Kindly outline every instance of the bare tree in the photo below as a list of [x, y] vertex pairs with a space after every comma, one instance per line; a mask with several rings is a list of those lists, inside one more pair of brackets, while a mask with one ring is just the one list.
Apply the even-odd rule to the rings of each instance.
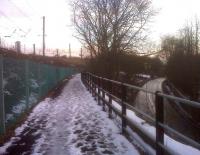
[[172, 54], [180, 53], [183, 55], [198, 55], [199, 53], [199, 28], [200, 26], [199, 21], [196, 17], [195, 22], [187, 23], [183, 28], [179, 30], [179, 32], [177, 36], [166, 36], [162, 38], [161, 46], [161, 50], [164, 52], [167, 59], [174, 55]]
[[140, 44], [144, 40], [146, 36], [145, 34], [146, 26], [151, 19], [151, 18], [155, 13], [151, 6], [151, 0], [72, 0], [71, 4], [73, 9], [73, 21], [77, 32], [77, 36], [88, 48], [92, 57], [98, 56], [99, 54], [110, 53], [116, 54], [123, 52], [128, 52], [128, 53], [137, 51]]
[[[162, 50], [166, 53], [168, 61], [167, 66], [167, 76], [177, 87], [181, 89], [189, 95], [194, 100], [198, 100], [199, 96], [198, 91], [199, 93], [200, 87], [200, 63], [199, 42], [199, 20], [196, 18], [194, 22], [192, 20], [191, 22], [186, 24], [179, 32], [177, 36], [168, 36], [163, 38], [161, 48], [162, 46]], [[187, 82], [185, 82], [185, 79], [187, 79]]]
[[199, 21], [196, 17], [195, 20], [196, 21], [186, 24], [186, 26], [180, 30], [180, 37], [178, 38], [181, 38], [183, 42], [185, 48], [184, 50], [184, 54], [195, 55], [199, 54], [199, 28], [200, 26]]
[[177, 48], [177, 45], [179, 41], [180, 43], [180, 39], [175, 37], [176, 36], [172, 36], [168, 35], [169, 36], [164, 36], [162, 39], [161, 45], [161, 49], [165, 54], [166, 59], [168, 59], [176, 52]]

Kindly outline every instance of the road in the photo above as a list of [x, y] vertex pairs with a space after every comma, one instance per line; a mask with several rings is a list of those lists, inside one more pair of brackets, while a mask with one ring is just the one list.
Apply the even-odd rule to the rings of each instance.
[[[164, 110], [165, 124], [166, 124], [174, 129], [187, 136], [199, 142], [200, 140], [199, 136], [200, 138], [199, 128], [197, 128], [187, 121], [185, 117], [187, 116], [183, 117], [183, 113], [181, 116], [181, 109], [183, 109], [179, 107], [174, 103], [169, 100], [164, 99]], [[144, 112], [152, 117], [155, 117], [155, 95], [150, 94], [140, 91], [136, 97], [135, 102], [135, 106]], [[159, 79], [152, 80], [146, 83], [143, 87], [144, 88], [153, 92], [159, 91], [163, 92], [162, 87], [162, 85], [165, 79], [163, 78], [157, 78]], [[182, 142], [184, 141], [178, 138], [179, 137], [174, 137], [174, 135], [170, 135], [175, 139]], [[173, 107], [176, 106], [177, 108]]]
[[[152, 116], [154, 116], [155, 112], [155, 95], [150, 94], [142, 91], [140, 91], [137, 96], [135, 100], [135, 106], [146, 113]], [[149, 90], [153, 92], [160, 91], [162, 92], [162, 84], [165, 79], [166, 78], [159, 78], [157, 79], [156, 79], [149, 81], [145, 84], [144, 83], [143, 88]]]

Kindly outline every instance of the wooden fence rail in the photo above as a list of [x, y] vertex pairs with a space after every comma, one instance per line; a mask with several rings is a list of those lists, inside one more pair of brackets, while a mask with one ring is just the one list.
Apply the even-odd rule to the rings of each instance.
[[[175, 135], [183, 140], [192, 146], [200, 150], [200, 144], [175, 130], [164, 124], [164, 98], [178, 101], [182, 104], [186, 104], [194, 107], [200, 109], [200, 103], [192, 101], [187, 100], [173, 96], [167, 95], [160, 92], [155, 93], [142, 88], [124, 83], [100, 77], [90, 73], [81, 73], [81, 77], [82, 81], [88, 90], [97, 101], [99, 105], [102, 105], [102, 110], [108, 112], [109, 118], [112, 118], [112, 112], [116, 113], [121, 119], [121, 124], [122, 134], [127, 133], [127, 126], [131, 128], [131, 129], [139, 134], [144, 141], [148, 143], [151, 147], [155, 149], [157, 155], [172, 155], [177, 154], [170, 148], [164, 145], [164, 135], [166, 132], [171, 133]], [[141, 91], [155, 95], [155, 109], [156, 113], [155, 115], [155, 119], [151, 117], [143, 112], [127, 103], [127, 89], [131, 89]], [[146, 132], [143, 128], [132, 121], [127, 115], [127, 109], [133, 110], [136, 113], [150, 121], [155, 126], [156, 132], [156, 137]], [[115, 101], [121, 106], [121, 111], [112, 104], [113, 101]], [[120, 92], [120, 95], [116, 96], [114, 91], [114, 87], [118, 88], [118, 92]]]

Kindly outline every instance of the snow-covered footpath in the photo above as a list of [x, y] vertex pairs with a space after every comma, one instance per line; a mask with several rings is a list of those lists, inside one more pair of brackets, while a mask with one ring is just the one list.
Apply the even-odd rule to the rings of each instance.
[[[23, 125], [15, 130], [15, 137], [12, 137], [10, 141], [0, 148], [0, 154], [9, 154], [14, 148], [15, 150], [14, 155], [22, 154], [44, 155], [88, 155], [112, 154], [119, 155], [138, 155], [139, 153], [133, 145], [129, 143], [127, 139], [120, 134], [120, 129], [110, 120], [105, 112], [103, 112], [83, 85], [80, 79], [80, 75], [75, 75], [64, 88], [60, 96], [54, 99], [48, 98], [38, 104]], [[26, 141], [26, 135], [29, 135], [30, 140]], [[23, 140], [23, 144], [19, 142]], [[20, 147], [20, 150], [16, 149]], [[26, 150], [23, 153], [22, 150]]]

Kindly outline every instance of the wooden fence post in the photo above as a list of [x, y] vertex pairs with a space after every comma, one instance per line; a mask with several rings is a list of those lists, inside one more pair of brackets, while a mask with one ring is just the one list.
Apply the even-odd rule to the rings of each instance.
[[89, 83], [89, 73], [86, 73], [86, 79], [87, 89], [89, 92], [89, 86], [90, 88]]
[[92, 85], [91, 78], [91, 74], [89, 72], [89, 88], [91, 94], [92, 92]]
[[105, 85], [104, 81], [105, 82], [103, 78], [101, 82], [102, 94], [102, 110], [105, 111], [105, 86], [104, 83]]
[[88, 75], [88, 90], [90, 93], [90, 77], [89, 73], [87, 73]]
[[85, 79], [84, 74], [85, 73], [81, 72], [81, 79], [83, 83], [85, 83]]
[[83, 75], [83, 79], [86, 86], [87, 89], [87, 77], [86, 73], [82, 73]]
[[94, 99], [97, 100], [97, 90], [96, 92], [97, 84], [97, 79], [94, 75]]
[[105, 111], [105, 92], [103, 90], [102, 95], [102, 110]]
[[93, 96], [95, 99], [95, 78], [96, 77], [92, 76], [93, 88]]
[[101, 79], [102, 78], [98, 77], [98, 105], [100, 105], [100, 91], [101, 83]]
[[156, 155], [162, 155], [164, 154], [164, 150], [163, 149], [159, 144], [164, 144], [164, 132], [163, 128], [158, 124], [160, 123], [164, 123], [164, 110], [163, 97], [159, 96], [160, 91], [159, 93], [159, 91], [155, 93], [155, 105], [156, 109], [155, 107], [156, 111]]
[[94, 78], [92, 74], [91, 78], [92, 76], [91, 80], [92, 84], [92, 97], [94, 97]]
[[125, 101], [126, 103], [126, 98], [127, 92], [126, 87], [122, 82], [121, 85], [121, 94], [122, 108], [122, 132], [124, 135], [126, 127], [127, 126], [126, 117], [126, 106]]
[[5, 113], [4, 98], [4, 93], [3, 78], [3, 57], [4, 56], [0, 55], [0, 133], [1, 135], [5, 133]]
[[109, 104], [108, 102], [109, 108], [109, 118], [112, 118], [112, 106], [111, 108], [112, 102], [112, 95], [111, 97], [112, 91], [112, 83], [113, 82], [109, 81]]

